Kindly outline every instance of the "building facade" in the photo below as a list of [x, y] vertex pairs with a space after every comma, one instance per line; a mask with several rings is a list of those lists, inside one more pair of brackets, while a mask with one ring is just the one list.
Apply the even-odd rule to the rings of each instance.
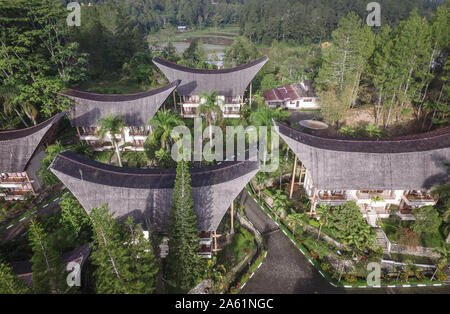
[[181, 115], [186, 118], [193, 118], [198, 116], [197, 110], [202, 102], [200, 98], [201, 93], [209, 93], [218, 92], [217, 102], [222, 110], [224, 118], [241, 118], [241, 109], [244, 104], [244, 93], [254, 77], [269, 59], [264, 57], [249, 63], [232, 68], [227, 69], [213, 70], [197, 69], [185, 67], [168, 61], [159, 57], [155, 57], [153, 61], [169, 80], [182, 80], [177, 89], [179, 96], [179, 104], [181, 107]]
[[45, 148], [52, 143], [55, 137], [59, 124], [65, 113], [60, 113], [40, 124], [29, 128], [16, 130], [0, 131], [0, 197], [4, 197], [7, 200], [24, 200], [27, 194], [35, 194], [42, 186], [41, 180], [37, 173], [41, 166], [41, 161], [45, 156]]
[[126, 126], [122, 134], [117, 134], [116, 137], [120, 141], [119, 146], [125, 145], [122, 149], [132, 151], [144, 151], [144, 143], [151, 131], [151, 127], [147, 123], [156, 113], [161, 106], [175, 89], [179, 85], [180, 81], [175, 81], [163, 87], [143, 93], [123, 95], [109, 95], [92, 93], [70, 89], [66, 90], [64, 95], [73, 100], [74, 103], [69, 114], [72, 126], [76, 127], [78, 135], [80, 139], [89, 143], [96, 151], [100, 151], [113, 149], [113, 144], [109, 133], [103, 140], [99, 138], [98, 134], [99, 126], [98, 120], [106, 117], [110, 114], [122, 116]]
[[314, 109], [319, 108], [317, 97], [314, 92], [311, 80], [304, 80], [299, 83], [277, 87], [276, 89], [268, 90], [264, 91], [265, 104], [272, 108], [280, 107], [286, 109], [296, 110], [301, 109]]
[[340, 205], [348, 201], [355, 201], [370, 224], [374, 226], [378, 218], [385, 218], [394, 212], [404, 219], [412, 219], [411, 210], [426, 205], [434, 205], [436, 201], [429, 192], [432, 187], [450, 181], [444, 163], [450, 160], [450, 128], [442, 129], [432, 132], [402, 137], [385, 139], [354, 139], [325, 137], [308, 134], [292, 128], [275, 121], [279, 134], [294, 152], [302, 164], [301, 184], [312, 201], [311, 211], [314, 212], [318, 204]]

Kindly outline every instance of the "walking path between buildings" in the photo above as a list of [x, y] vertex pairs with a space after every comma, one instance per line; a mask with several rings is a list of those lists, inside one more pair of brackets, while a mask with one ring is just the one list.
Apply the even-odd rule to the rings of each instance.
[[328, 293], [386, 293], [390, 294], [403, 293], [450, 293], [450, 287], [426, 287], [394, 288], [390, 287], [374, 288], [354, 288], [348, 289], [341, 287], [334, 287], [311, 265], [307, 259], [282, 231], [274, 221], [270, 218], [253, 198], [245, 188], [241, 194], [241, 204], [245, 205], [245, 214], [262, 235], [266, 242], [267, 256], [261, 267], [257, 270], [252, 278], [248, 280], [245, 286], [240, 292], [244, 294], [295, 294]]

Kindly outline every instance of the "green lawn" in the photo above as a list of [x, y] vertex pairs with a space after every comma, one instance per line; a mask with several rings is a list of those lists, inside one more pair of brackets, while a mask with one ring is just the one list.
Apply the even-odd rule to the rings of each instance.
[[253, 250], [255, 246], [254, 240], [254, 236], [248, 231], [241, 227], [237, 229], [234, 237], [232, 243], [224, 248], [219, 252], [217, 256], [217, 260], [218, 264], [222, 264], [229, 270], [238, 263], [245, 258], [245, 256]]
[[200, 29], [195, 28], [190, 30], [186, 32], [180, 32], [173, 28], [171, 29], [163, 29], [155, 33], [149, 34], [147, 38], [148, 42], [152, 44], [155, 43], [171, 41], [182, 41], [187, 40], [193, 38], [203, 38], [201, 37], [209, 38], [213, 37], [217, 38], [228, 39], [232, 39], [239, 35], [239, 25], [227, 25], [223, 27], [208, 27]]

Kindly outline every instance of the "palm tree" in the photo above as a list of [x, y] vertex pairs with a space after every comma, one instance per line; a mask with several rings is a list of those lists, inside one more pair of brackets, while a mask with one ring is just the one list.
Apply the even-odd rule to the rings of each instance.
[[220, 106], [220, 102], [217, 97], [218, 96], [217, 92], [213, 92], [210, 94], [204, 93], [200, 93], [199, 98], [200, 96], [201, 103], [198, 109], [198, 112], [200, 115], [205, 117], [210, 127], [210, 138], [212, 141], [212, 125], [219, 121], [223, 119], [223, 114], [222, 110]]
[[107, 117], [98, 120], [96, 123], [100, 125], [100, 129], [96, 132], [100, 138], [100, 141], [103, 142], [106, 136], [109, 135], [114, 145], [120, 167], [124, 166], [123, 165], [121, 160], [117, 135], [121, 135], [124, 140], [124, 133], [125, 123], [121, 115], [114, 116], [111, 112]]
[[81, 141], [76, 144], [72, 146], [72, 150], [77, 153], [84, 155], [90, 158], [92, 158], [94, 155], [94, 151], [90, 145], [85, 141]]
[[261, 199], [261, 191], [264, 187], [265, 179], [264, 174], [262, 172], [258, 172], [255, 177], [256, 188], [258, 191], [258, 197], [260, 201]]
[[317, 239], [318, 241], [320, 238], [322, 227], [327, 225], [330, 217], [330, 206], [328, 205], [320, 204], [316, 209], [316, 217], [318, 218], [320, 227]]
[[11, 87], [5, 86], [0, 86], [0, 99], [3, 104], [3, 109], [5, 114], [8, 115], [14, 112], [20, 119], [25, 126], [29, 128], [29, 124], [25, 120], [21, 114], [20, 109], [22, 109], [28, 117], [33, 123], [35, 126], [37, 123], [36, 118], [38, 113], [35, 107], [31, 104], [25, 105], [20, 105], [14, 101], [15, 96], [16, 98], [17, 90]]
[[171, 131], [177, 126], [184, 125], [184, 123], [180, 116], [176, 112], [169, 110], [166, 112], [158, 111], [154, 117], [148, 121], [148, 125], [154, 128], [149, 138], [151, 141], [155, 142], [159, 141], [162, 149], [169, 151], [169, 145], [170, 141], [175, 141], [177, 138], [172, 138]]
[[294, 238], [295, 236], [295, 231], [297, 226], [303, 227], [304, 225], [304, 223], [302, 219], [303, 216], [301, 214], [297, 213], [289, 215], [285, 218], [287, 224], [292, 230]]
[[272, 109], [264, 105], [259, 105], [257, 110], [250, 114], [249, 121], [252, 126], [259, 127], [264, 126], [268, 128], [267, 139], [267, 150], [264, 150], [264, 155], [263, 162], [265, 166], [266, 160], [266, 154], [272, 150], [271, 132], [273, 128], [273, 120], [283, 121], [287, 119], [289, 115], [288, 111], [284, 111], [280, 108], [276, 109]]

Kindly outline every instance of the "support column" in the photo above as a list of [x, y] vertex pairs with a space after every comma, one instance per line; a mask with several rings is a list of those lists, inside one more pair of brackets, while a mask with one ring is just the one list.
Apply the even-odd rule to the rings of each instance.
[[37, 194], [29, 177], [27, 173], [25, 172], [26, 177], [28, 184], [30, 184], [33, 194], [33, 195], [37, 195]]
[[289, 198], [292, 199], [294, 186], [295, 182], [295, 177], [297, 166], [298, 158], [299, 157], [295, 156], [294, 166], [292, 176], [291, 182], [290, 193]]
[[250, 84], [250, 93], [249, 106], [251, 109], [252, 101], [252, 81]]
[[313, 195], [311, 199], [311, 205], [310, 212], [310, 216], [314, 215], [313, 214], [314, 205], [316, 197], [317, 192], [317, 188], [315, 186], [314, 188]]
[[302, 181], [303, 175], [305, 175], [305, 171], [306, 169], [302, 163], [302, 165], [300, 169], [299, 182], [298, 181], [299, 186], [303, 186], [305, 184]]
[[176, 101], [175, 90], [172, 92], [173, 96], [174, 105], [175, 113], [177, 110], [177, 105]]
[[214, 251], [217, 251], [217, 237], [216, 232], [215, 230], [213, 235], [214, 239]]
[[231, 204], [231, 223], [230, 234], [234, 234], [234, 200]]
[[79, 127], [76, 127], [77, 134], [79, 138], [80, 141], [81, 139], [81, 135], [79, 129]]

